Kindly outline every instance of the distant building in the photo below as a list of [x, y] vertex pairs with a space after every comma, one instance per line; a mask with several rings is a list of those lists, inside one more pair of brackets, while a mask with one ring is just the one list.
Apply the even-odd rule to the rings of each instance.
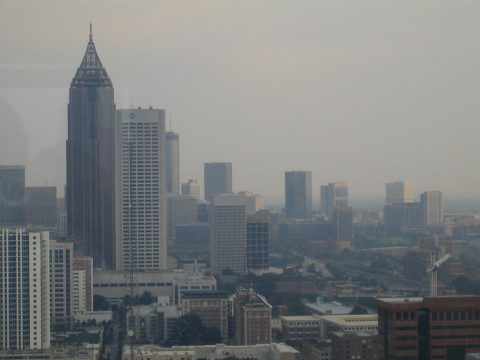
[[121, 270], [150, 271], [167, 269], [167, 209], [164, 152], [165, 111], [160, 109], [139, 109], [117, 110], [116, 114], [115, 141], [117, 150], [115, 154], [116, 186], [116, 236], [117, 240], [116, 253], [116, 269]]
[[198, 201], [202, 200], [200, 182], [199, 184], [198, 180], [192, 179], [188, 179], [187, 183], [182, 183], [181, 188], [182, 195], [190, 195], [197, 199]]
[[75, 315], [79, 313], [83, 313], [87, 312], [87, 270], [72, 270], [72, 313]]
[[242, 196], [231, 194], [218, 195], [213, 197], [210, 214], [210, 259], [211, 269], [214, 274], [219, 274], [228, 269], [238, 274], [245, 274], [246, 270], [247, 254], [247, 227], [245, 201]]
[[242, 191], [238, 193], [238, 194], [245, 197], [246, 201], [246, 211], [248, 215], [254, 214], [257, 212], [265, 209], [265, 204], [263, 196], [247, 191]]
[[348, 207], [348, 184], [345, 182], [334, 182], [321, 187], [321, 194], [320, 209], [322, 213], [327, 215], [329, 219], [332, 219], [334, 214], [335, 209], [344, 209]]
[[93, 261], [91, 257], [86, 257], [75, 254], [73, 260], [72, 266], [74, 279], [72, 286], [72, 291], [74, 299], [73, 310], [75, 313], [76, 309], [76, 305], [75, 301], [77, 301], [79, 305], [79, 312], [85, 303], [85, 311], [93, 311]]
[[50, 240], [49, 264], [50, 268], [50, 322], [52, 326], [69, 326], [72, 322], [73, 317], [72, 300], [72, 289], [73, 281], [72, 277], [73, 253], [73, 243], [69, 242], [58, 242], [54, 240]]
[[401, 181], [395, 181], [397, 182], [387, 183], [386, 186], [386, 205], [389, 205], [397, 203], [408, 203], [415, 202], [416, 200], [413, 182]]
[[204, 195], [206, 200], [212, 201], [213, 196], [233, 192], [232, 177], [232, 163], [222, 162], [216, 162], [212, 163], [204, 163]]
[[0, 166], [0, 227], [21, 227], [26, 225], [25, 200], [25, 166]]
[[348, 334], [352, 334], [359, 332], [376, 336], [378, 332], [378, 315], [376, 314], [354, 315], [346, 314], [344, 315], [323, 315], [319, 317], [320, 321], [320, 337], [323, 339], [330, 338], [332, 333], [337, 332]]
[[196, 223], [185, 225], [175, 225], [175, 236], [169, 249], [169, 253], [179, 259], [197, 259], [208, 260], [209, 256], [210, 226], [208, 223], [204, 223], [196, 222]]
[[167, 194], [167, 237], [170, 242], [175, 238], [175, 227], [178, 225], [187, 225], [191, 224], [196, 223], [197, 219], [197, 199], [190, 195], [180, 195], [172, 193]]
[[352, 248], [353, 235], [353, 213], [351, 208], [345, 208], [341, 209], [335, 209], [333, 217], [333, 242], [332, 251], [337, 252]]
[[52, 230], [57, 230], [57, 190], [56, 186], [39, 186], [37, 187], [26, 187], [26, 223], [31, 227]]
[[197, 203], [197, 221], [200, 222], [207, 222], [209, 221], [209, 217], [210, 205], [208, 202], [204, 201]]
[[179, 171], [179, 134], [171, 131], [165, 132], [165, 156], [166, 178], [166, 187], [168, 193], [173, 193], [180, 194], [179, 187], [179, 178], [180, 180]]
[[306, 218], [310, 217], [312, 209], [312, 173], [309, 171], [287, 171], [285, 174], [285, 210], [287, 218]]
[[270, 234], [270, 222], [268, 216], [254, 215], [249, 215], [247, 219], [247, 271], [256, 271], [268, 269], [270, 264], [269, 260]]
[[221, 337], [225, 342], [228, 338], [228, 332], [229, 326], [228, 322], [229, 318], [229, 300], [227, 294], [225, 293], [209, 290], [211, 291], [193, 292], [185, 292], [182, 296], [182, 308], [185, 313], [194, 313], [198, 315], [205, 326], [217, 328], [220, 332]]
[[27, 232], [22, 229], [16, 229], [0, 229], [0, 262], [2, 269], [0, 276], [0, 350], [31, 350], [46, 349], [50, 347], [50, 324], [49, 255], [49, 232]]
[[440, 297], [410, 298], [377, 298], [376, 303], [378, 310], [380, 353], [383, 359], [397, 359], [401, 358], [424, 359], [465, 359], [467, 354], [480, 352], [480, 296], [442, 296]]
[[236, 292], [234, 299], [235, 331], [235, 343], [238, 345], [247, 345], [266, 344], [271, 343], [271, 316], [272, 308], [265, 298], [251, 289], [239, 288]]
[[384, 224], [386, 235], [396, 235], [404, 231], [423, 231], [424, 227], [422, 203], [418, 202], [406, 202], [402, 203], [395, 203], [384, 206]]
[[426, 227], [442, 225], [444, 222], [443, 207], [443, 203], [442, 192], [438, 191], [427, 191], [421, 194], [421, 199], [420, 201], [422, 205], [424, 223]]

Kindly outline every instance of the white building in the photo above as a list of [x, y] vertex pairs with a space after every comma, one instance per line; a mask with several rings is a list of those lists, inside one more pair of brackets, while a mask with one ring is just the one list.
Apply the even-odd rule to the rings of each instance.
[[244, 274], [246, 271], [247, 243], [246, 222], [246, 212], [245, 197], [233, 194], [222, 194], [213, 197], [209, 218], [210, 226], [210, 257], [211, 269], [214, 274], [219, 274], [228, 269], [238, 274]]
[[365, 315], [328, 315], [320, 316], [321, 324], [320, 334], [321, 338], [326, 338], [333, 332], [352, 333], [356, 333], [360, 332], [373, 335], [378, 333], [378, 314], [367, 314]]
[[246, 210], [247, 214], [254, 214], [259, 211], [265, 209], [265, 204], [264, 197], [258, 194], [248, 191], [242, 191], [238, 194], [246, 198]]
[[0, 350], [25, 350], [46, 349], [50, 347], [50, 302], [49, 279], [49, 232], [27, 232], [22, 229], [0, 229], [0, 264], [3, 264], [0, 274]]
[[[133, 275], [133, 282], [134, 296], [140, 296], [146, 291], [150, 292], [153, 297], [164, 296], [169, 297], [172, 304], [180, 304], [182, 291], [195, 291], [216, 290], [216, 279], [212, 276], [203, 275], [193, 271], [188, 271], [176, 270], [172, 272], [167, 271], [147, 272], [135, 272]], [[114, 304], [118, 303], [126, 296], [130, 294], [130, 272], [106, 271], [96, 271], [94, 277], [93, 294], [105, 297], [110, 303]]]
[[182, 183], [181, 188], [182, 195], [190, 195], [194, 197], [199, 201], [202, 200], [200, 182], [199, 184], [198, 180], [192, 179], [188, 179], [186, 183]]
[[414, 186], [414, 182], [402, 181], [397, 181], [390, 183], [386, 183], [386, 205], [390, 205], [396, 203], [406, 203], [415, 202], [416, 200]]
[[73, 243], [69, 242], [58, 242], [54, 240], [50, 240], [50, 257], [49, 261], [50, 271], [50, 313], [51, 319], [50, 321], [52, 326], [66, 326], [70, 324], [73, 316], [72, 305], [72, 273], [73, 251]]
[[116, 184], [116, 264], [117, 270], [129, 270], [131, 266], [136, 271], [151, 271], [167, 269], [166, 214], [165, 140], [165, 111], [157, 109], [142, 109], [117, 110], [115, 128], [115, 143], [116, 147], [115, 158]]

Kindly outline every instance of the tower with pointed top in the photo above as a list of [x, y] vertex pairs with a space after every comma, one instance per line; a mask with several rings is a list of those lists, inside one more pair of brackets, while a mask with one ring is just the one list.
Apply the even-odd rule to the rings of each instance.
[[115, 250], [114, 161], [114, 122], [115, 114], [114, 91], [111, 81], [99, 58], [93, 40], [91, 25], [88, 45], [82, 61], [70, 85], [68, 111], [68, 137], [66, 145], [67, 173], [66, 199], [67, 203], [68, 231], [69, 236], [74, 242], [77, 249], [84, 255], [92, 256], [95, 268], [115, 269]]

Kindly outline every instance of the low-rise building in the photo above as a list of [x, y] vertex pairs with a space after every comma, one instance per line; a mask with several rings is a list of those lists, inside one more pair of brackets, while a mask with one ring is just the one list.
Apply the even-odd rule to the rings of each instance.
[[285, 341], [319, 340], [320, 338], [320, 330], [321, 318], [315, 314], [310, 316], [281, 316], [282, 330], [283, 337]]
[[378, 333], [378, 314], [368, 314], [366, 315], [328, 315], [320, 316], [320, 336], [322, 339], [329, 338], [331, 333], [336, 332], [351, 333], [360, 332], [375, 335]]
[[380, 358], [376, 344], [377, 340], [377, 335], [375, 334], [360, 332], [352, 332], [348, 333], [344, 332], [334, 332], [331, 334], [332, 344], [332, 359], [337, 360], [349, 360], [353, 359], [364, 360], [374, 360]]
[[[300, 359], [300, 353], [290, 346], [280, 343], [273, 344], [262, 344], [243, 346], [230, 346], [223, 344], [200, 346], [174, 346], [170, 348], [164, 348], [154, 345], [149, 345], [135, 346], [135, 352], [134, 356], [135, 360], [195, 360], [199, 359], [210, 360], [235, 359], [242, 360], [296, 360]], [[124, 345], [122, 357], [123, 360], [130, 360], [130, 347]]]

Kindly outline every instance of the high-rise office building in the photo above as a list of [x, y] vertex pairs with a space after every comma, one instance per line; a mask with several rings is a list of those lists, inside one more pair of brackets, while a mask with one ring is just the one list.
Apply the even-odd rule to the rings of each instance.
[[69, 242], [58, 242], [54, 240], [50, 240], [49, 260], [50, 272], [50, 322], [52, 326], [67, 326], [71, 324], [73, 319], [72, 302], [72, 272], [73, 250], [73, 243]]
[[2, 269], [0, 273], [0, 350], [27, 350], [46, 349], [50, 347], [50, 316], [49, 263], [49, 232], [27, 232], [20, 228], [14, 229], [0, 229], [0, 264]]
[[68, 232], [70, 237], [83, 254], [93, 257], [95, 267], [102, 267], [111, 269], [115, 267], [115, 221], [114, 142], [114, 121], [115, 115], [114, 90], [110, 79], [98, 56], [90, 29], [90, 36], [85, 55], [70, 85], [68, 111], [68, 139], [66, 144], [67, 174], [66, 197], [68, 225]]
[[384, 226], [386, 234], [393, 235], [397, 234], [405, 230], [420, 230], [424, 228], [423, 211], [422, 204], [419, 202], [405, 202], [403, 203], [394, 203], [384, 206]]
[[25, 166], [0, 166], [0, 226], [9, 227], [20, 227], [25, 225]]
[[[93, 262], [91, 257], [78, 256], [78, 254], [74, 255], [72, 268], [74, 273], [78, 271], [79, 272], [83, 272], [85, 275], [85, 297], [83, 301], [85, 302], [85, 311], [93, 311]], [[82, 295], [81, 292], [83, 290], [76, 288], [75, 280], [72, 292], [77, 293], [73, 297]], [[79, 286], [83, 286], [81, 278], [77, 283]], [[74, 306], [74, 312], [75, 310], [75, 304]], [[83, 276], [82, 274], [78, 276]]]
[[247, 216], [247, 271], [256, 271], [269, 269], [269, 253], [270, 231], [270, 222], [268, 216], [254, 215]]
[[86, 270], [72, 270], [72, 313], [75, 314], [85, 312], [87, 311], [87, 274]]
[[210, 225], [210, 261], [213, 274], [219, 274], [228, 269], [238, 274], [244, 274], [246, 270], [247, 245], [246, 206], [244, 197], [233, 194], [221, 194], [213, 197], [211, 208], [209, 215]]
[[167, 237], [169, 241], [173, 240], [175, 236], [175, 227], [178, 225], [187, 225], [195, 223], [197, 220], [197, 200], [193, 196], [189, 195], [180, 195], [171, 193], [167, 195]]
[[204, 195], [206, 200], [212, 201], [213, 196], [221, 194], [229, 193], [233, 193], [232, 178], [232, 163], [220, 162], [216, 162], [212, 163], [204, 163]]
[[165, 156], [166, 178], [166, 185], [168, 193], [173, 193], [180, 194], [179, 187], [179, 134], [171, 131], [165, 132]]
[[26, 187], [26, 223], [30, 226], [36, 227], [44, 229], [55, 230], [57, 229], [57, 190], [56, 186], [40, 186], [36, 187]]
[[244, 196], [246, 200], [246, 210], [248, 215], [254, 214], [257, 212], [265, 209], [265, 204], [264, 197], [258, 194], [248, 191], [242, 191], [238, 194]]
[[188, 179], [187, 183], [182, 183], [181, 187], [182, 195], [190, 195], [194, 197], [198, 200], [200, 201], [201, 199], [201, 189], [200, 184], [198, 180], [192, 179]]
[[287, 171], [285, 174], [285, 206], [286, 216], [289, 218], [307, 218], [311, 215], [312, 205], [312, 173], [309, 171]]
[[443, 213], [443, 206], [442, 191], [427, 191], [422, 193], [420, 202], [421, 202], [423, 210], [423, 218], [425, 226], [435, 226], [444, 224]]
[[413, 182], [403, 181], [395, 181], [397, 182], [387, 183], [386, 186], [386, 205], [390, 205], [396, 203], [408, 203], [416, 201], [415, 194], [414, 186]]
[[346, 249], [351, 249], [354, 235], [353, 226], [353, 213], [352, 208], [347, 207], [342, 209], [335, 209], [332, 220], [333, 224], [333, 247], [329, 250], [336, 252], [342, 251]]
[[330, 220], [332, 219], [334, 214], [335, 209], [343, 209], [348, 207], [348, 184], [345, 182], [334, 182], [321, 187], [321, 206], [320, 206], [322, 213], [326, 214]]
[[440, 297], [410, 298], [375, 298], [378, 311], [378, 325], [380, 353], [383, 359], [465, 359], [467, 354], [480, 352], [480, 296], [442, 296]]
[[167, 214], [165, 168], [164, 164], [165, 154], [164, 134], [165, 128], [165, 110], [151, 109], [135, 109], [117, 110], [116, 115], [115, 138], [116, 150], [115, 157], [116, 179], [116, 232], [117, 236], [116, 259], [117, 270], [129, 270], [131, 266], [135, 271], [162, 270], [167, 268]]
[[251, 345], [271, 343], [271, 314], [272, 308], [265, 298], [251, 289], [238, 288], [234, 297], [235, 335], [235, 343], [238, 345]]

